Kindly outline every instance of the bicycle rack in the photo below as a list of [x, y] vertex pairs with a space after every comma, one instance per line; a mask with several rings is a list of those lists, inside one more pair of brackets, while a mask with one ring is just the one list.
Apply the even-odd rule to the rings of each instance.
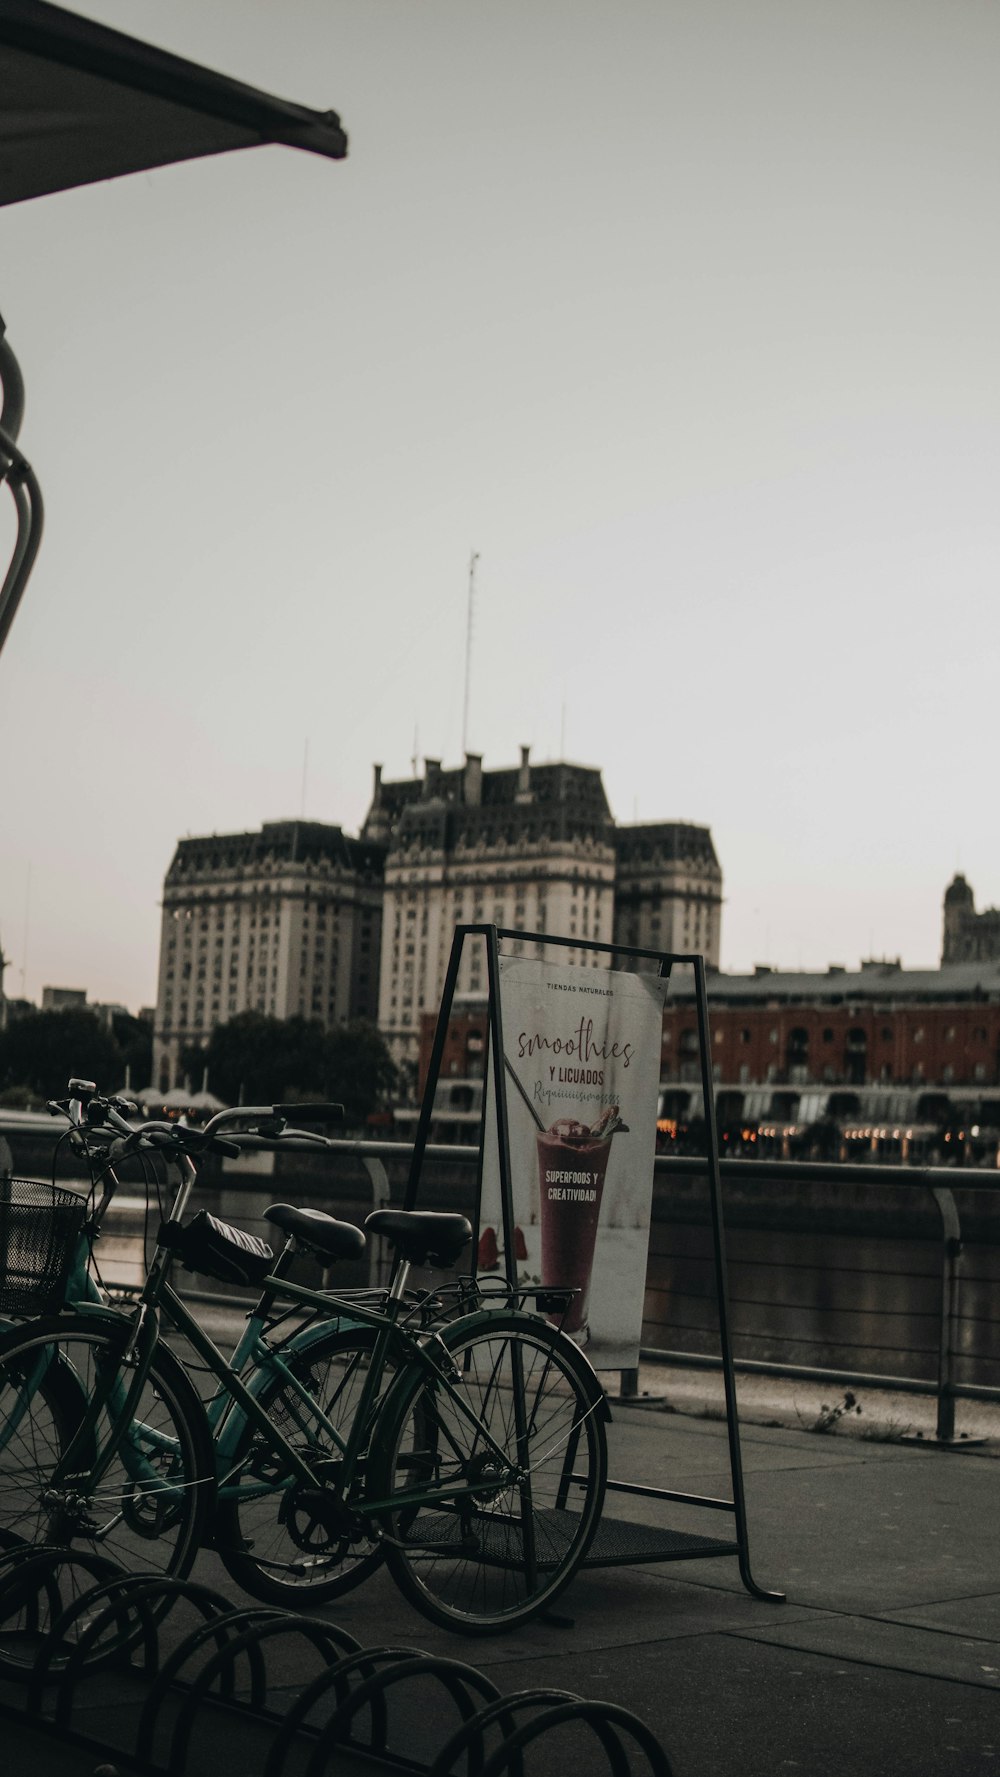
[[[362, 1648], [350, 1634], [317, 1618], [262, 1606], [236, 1608], [221, 1594], [194, 1581], [125, 1573], [106, 1558], [57, 1548], [20, 1545], [0, 1552], [0, 1714], [96, 1756], [123, 1777], [162, 1777], [182, 1769], [191, 1777], [217, 1768], [219, 1729], [225, 1734], [227, 1766], [237, 1741], [241, 1769], [250, 1777], [322, 1777], [353, 1768], [351, 1754], [369, 1768], [440, 1777], [531, 1777], [530, 1748], [561, 1730], [572, 1729], [604, 1758], [600, 1767], [572, 1752], [578, 1767], [616, 1777], [671, 1777], [671, 1766], [659, 1741], [638, 1717], [622, 1707], [555, 1690], [534, 1689], [503, 1696], [482, 1672], [459, 1661], [405, 1647]], [[268, 1652], [291, 1637], [320, 1668], [290, 1700], [268, 1671]], [[407, 1726], [434, 1719], [427, 1698], [444, 1703], [442, 1741], [423, 1762], [406, 1749]], [[117, 1739], [107, 1740], [82, 1731], [79, 1706], [86, 1686], [88, 1707], [104, 1708], [93, 1686], [103, 1673], [109, 1678], [108, 1709]], [[24, 1666], [16, 1673], [5, 1627], [16, 1615], [23, 1625]], [[76, 1586], [81, 1574], [92, 1582], [64, 1604], [66, 1580]], [[194, 1615], [196, 1625], [178, 1636], [178, 1617]], [[21, 1681], [23, 1702], [11, 1701], [12, 1676]]]

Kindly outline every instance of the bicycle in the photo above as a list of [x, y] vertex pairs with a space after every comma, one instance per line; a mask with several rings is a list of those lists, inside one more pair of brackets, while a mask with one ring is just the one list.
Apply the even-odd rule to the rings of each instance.
[[[136, 1108], [121, 1098], [101, 1098], [92, 1082], [73, 1079], [68, 1100], [50, 1102], [49, 1110], [67, 1116], [75, 1152], [91, 1164], [93, 1208], [80, 1193], [14, 1179], [21, 1199], [6, 1213], [0, 1202], [0, 1240], [20, 1235], [19, 1263], [9, 1261], [0, 1273], [0, 1307], [34, 1319], [65, 1302], [85, 1313], [114, 1302], [125, 1311], [136, 1299], [131, 1289], [124, 1298], [97, 1283], [89, 1268], [92, 1250], [119, 1183], [107, 1155], [133, 1132], [122, 1119]], [[280, 1363], [321, 1365], [331, 1330], [326, 1304], [289, 1331], [290, 1311], [274, 1312], [272, 1292], [262, 1292], [228, 1364], [265, 1400], [278, 1393]], [[40, 1363], [32, 1383], [38, 1393], [27, 1429], [36, 1442], [43, 1433], [59, 1449], [83, 1414], [92, 1389], [95, 1358], [92, 1339], [72, 1343], [66, 1327], [58, 1361]], [[126, 1439], [121, 1465], [136, 1494], [152, 1489], [151, 1452], [177, 1444], [171, 1426], [187, 1379], [166, 1353], [135, 1413], [137, 1448]], [[181, 1531], [180, 1521], [161, 1525], [159, 1538], [147, 1504], [126, 1503], [116, 1525], [105, 1521], [92, 1530], [127, 1569], [139, 1564], [173, 1572], [190, 1565], [184, 1550], [171, 1548], [167, 1530]], [[314, 1132], [286, 1127], [290, 1113], [325, 1122], [340, 1119], [342, 1108], [328, 1105], [276, 1106], [228, 1110], [221, 1120], [252, 1124], [251, 1139], [259, 1145], [326, 1146]], [[203, 1254], [213, 1275], [247, 1284], [272, 1269], [271, 1249], [213, 1221], [216, 1251]], [[380, 1563], [380, 1552], [344, 1549], [340, 1561], [300, 1558], [295, 1587], [311, 1585], [314, 1598], [328, 1598], [360, 1582]], [[0, 1550], [18, 1534], [33, 1541], [46, 1534], [65, 1534], [36, 1500], [34, 1522], [26, 1522], [27, 1505], [5, 1506], [0, 1494]], [[215, 1465], [221, 1479], [232, 1462], [239, 1423], [235, 1416], [222, 1428], [228, 1397], [220, 1389], [206, 1405]], [[148, 1145], [185, 1145], [189, 1150], [239, 1152], [239, 1145], [189, 1130], [169, 1132], [152, 1125], [146, 1134]], [[323, 1217], [321, 1223], [326, 1250], [323, 1259], [360, 1257], [365, 1237], [352, 1226]], [[0, 1482], [5, 1448], [7, 1468], [13, 1467], [12, 1441], [19, 1433], [14, 1413], [0, 1433]], [[112, 1410], [122, 1410], [125, 1395], [119, 1386], [112, 1397]], [[342, 1390], [341, 1421], [348, 1410], [348, 1395]], [[186, 1468], [192, 1459], [182, 1453], [173, 1459]], [[278, 1601], [289, 1602], [290, 1579]], [[427, 1312], [423, 1301], [413, 1311]], [[32, 1217], [37, 1234], [32, 1246]]]
[[[328, 1262], [363, 1249], [363, 1233], [318, 1212], [277, 1205], [266, 1213], [287, 1239], [277, 1263], [264, 1245], [201, 1212], [187, 1227], [182, 1221], [197, 1174], [192, 1152], [219, 1151], [219, 1127], [255, 1117], [266, 1140], [268, 1111], [222, 1111], [199, 1133], [159, 1124], [135, 1130], [108, 1107], [114, 1161], [149, 1146], [171, 1154], [182, 1176], [134, 1312], [92, 1305], [9, 1332], [0, 1339], [0, 1541], [43, 1541], [115, 1551], [119, 1543], [155, 1545], [160, 1570], [183, 1575], [209, 1536], [232, 1575], [249, 1591], [278, 1603], [332, 1597], [366, 1576], [382, 1558], [403, 1594], [436, 1624], [474, 1634], [512, 1628], [546, 1609], [573, 1578], [596, 1530], [605, 1489], [607, 1403], [594, 1372], [575, 1344], [540, 1316], [567, 1302], [566, 1292], [499, 1292], [455, 1319], [427, 1322], [406, 1297], [412, 1265], [453, 1266], [472, 1236], [464, 1216], [376, 1210], [364, 1226], [388, 1240], [397, 1257], [391, 1286], [378, 1301], [304, 1287], [286, 1276], [289, 1260], [303, 1244]], [[174, 1257], [213, 1275], [233, 1264], [263, 1292], [243, 1338], [228, 1363], [167, 1281]], [[189, 1344], [217, 1385], [207, 1409], [160, 1333], [161, 1315]], [[322, 1318], [275, 1344], [268, 1338], [267, 1318], [277, 1300]], [[534, 1294], [539, 1314], [523, 1305]]]

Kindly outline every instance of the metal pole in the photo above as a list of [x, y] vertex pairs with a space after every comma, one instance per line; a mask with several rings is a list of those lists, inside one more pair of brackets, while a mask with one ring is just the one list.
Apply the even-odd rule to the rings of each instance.
[[489, 1025], [491, 1044], [490, 1058], [493, 1069], [497, 1134], [497, 1150], [504, 1245], [505, 1270], [508, 1284], [513, 1292], [517, 1284], [517, 1263], [515, 1249], [515, 1215], [511, 1163], [502, 1016], [499, 976], [499, 944], [497, 927], [482, 928], [486, 941], [490, 1014]]
[[467, 621], [464, 700], [462, 736], [463, 758], [467, 752], [471, 670], [471, 662], [475, 583], [475, 567], [479, 558], [477, 552], [473, 551], [470, 558], [468, 586]]
[[444, 984], [430, 1062], [411, 1154], [411, 1161], [403, 1205], [404, 1210], [412, 1210], [415, 1206], [422, 1164], [431, 1122], [442, 1057], [457, 979], [463, 942], [466, 928], [458, 927], [455, 932]]
[[943, 1236], [936, 1435], [939, 1442], [953, 1443], [955, 1436], [955, 1402], [953, 1366], [954, 1324], [957, 1317], [959, 1290], [958, 1270], [962, 1247], [960, 1222], [951, 1190], [945, 1187], [933, 1187], [932, 1192], [941, 1215]]
[[693, 956], [692, 961], [694, 969], [702, 1081], [709, 1192], [713, 1230], [718, 1322], [726, 1403], [727, 1426], [741, 1577], [747, 1590], [760, 1599], [779, 1600], [785, 1595], [761, 1587], [753, 1578], [749, 1561], [748, 1536], [734, 1371], [729, 1322], [728, 1294], [718, 1141], [715, 1117], [705, 964], [703, 956]]

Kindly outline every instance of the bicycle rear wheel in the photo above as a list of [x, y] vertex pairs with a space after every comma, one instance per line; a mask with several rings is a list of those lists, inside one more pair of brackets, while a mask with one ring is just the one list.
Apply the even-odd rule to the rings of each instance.
[[593, 1371], [570, 1340], [535, 1317], [507, 1312], [470, 1318], [440, 1332], [455, 1369], [447, 1382], [425, 1370], [402, 1375], [389, 1400], [370, 1462], [369, 1501], [392, 1499], [391, 1509], [377, 1513], [385, 1534], [386, 1563], [402, 1591], [432, 1622], [470, 1634], [489, 1633], [516, 1627], [544, 1610], [568, 1584], [584, 1558], [599, 1519], [607, 1480], [606, 1403]]
[[[383, 1554], [363, 1525], [350, 1523], [345, 1512], [339, 1521], [332, 1490], [340, 1478], [342, 1453], [359, 1407], [376, 1340], [376, 1332], [363, 1329], [336, 1330], [299, 1351], [284, 1354], [293, 1372], [323, 1417], [279, 1375], [259, 1393], [259, 1402], [280, 1431], [330, 1487], [330, 1494], [312, 1498], [291, 1475], [264, 1435], [248, 1425], [220, 1492], [216, 1522], [216, 1547], [230, 1575], [253, 1596], [268, 1602], [298, 1609], [342, 1595], [367, 1579], [380, 1566]], [[359, 1473], [363, 1477], [365, 1456], [361, 1455]]]
[[7, 1548], [19, 1542], [93, 1551], [127, 1571], [183, 1575], [190, 1569], [208, 1522], [214, 1484], [212, 1447], [201, 1402], [176, 1357], [159, 1345], [127, 1426], [120, 1419], [134, 1371], [121, 1365], [129, 1326], [114, 1327], [103, 1317], [76, 1314], [27, 1323], [0, 1337], [0, 1540]]

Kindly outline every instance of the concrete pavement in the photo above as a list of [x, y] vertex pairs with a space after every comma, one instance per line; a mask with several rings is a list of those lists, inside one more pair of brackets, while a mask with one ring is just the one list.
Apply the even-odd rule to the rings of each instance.
[[[405, 1645], [475, 1664], [506, 1692], [543, 1684], [625, 1704], [655, 1730], [678, 1777], [766, 1777], [801, 1772], [813, 1777], [941, 1777], [1000, 1771], [1000, 1440], [952, 1451], [892, 1439], [894, 1425], [868, 1414], [876, 1435], [858, 1436], [859, 1420], [821, 1436], [804, 1428], [797, 1408], [790, 1423], [744, 1423], [741, 1435], [755, 1579], [788, 1595], [785, 1604], [762, 1603], [745, 1593], [734, 1558], [583, 1571], [559, 1604], [569, 1624], [540, 1622], [503, 1637], [464, 1642], [435, 1628], [407, 1606], [384, 1573], [320, 1613], [367, 1645]], [[610, 1433], [612, 1477], [710, 1495], [729, 1493], [726, 1430], [707, 1401], [683, 1412], [648, 1404], [617, 1408]], [[8, 1771], [43, 1777], [90, 1777], [96, 1759], [7, 1723]], [[728, 1536], [729, 1520], [630, 1496], [609, 1494], [607, 1516]], [[447, 1706], [432, 1696], [400, 1714], [401, 1749], [422, 1757], [454, 1726]], [[121, 1727], [124, 1699], [108, 1679], [89, 1686], [77, 1719], [99, 1739], [103, 1725]], [[607, 1769], [591, 1749], [539, 1744], [527, 1775]], [[303, 1685], [303, 1649], [287, 1647], [274, 1661], [275, 1701], [286, 1701]], [[196, 1573], [242, 1603], [214, 1556], [200, 1560]], [[219, 1746], [210, 1736], [192, 1755], [190, 1774], [218, 1767]], [[241, 1769], [252, 1777], [252, 1746]], [[356, 1766], [338, 1761], [341, 1777]]]

